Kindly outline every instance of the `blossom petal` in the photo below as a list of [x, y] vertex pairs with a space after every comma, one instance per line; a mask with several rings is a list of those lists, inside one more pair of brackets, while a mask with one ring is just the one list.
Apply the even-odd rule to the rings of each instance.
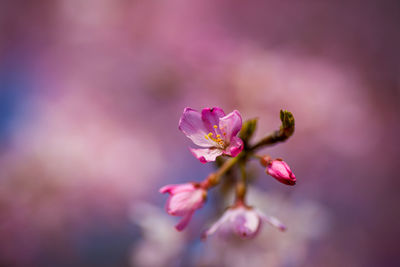
[[184, 184], [172, 184], [164, 186], [161, 188], [159, 190], [160, 193], [166, 193], [175, 194], [179, 192], [186, 191], [193, 191], [195, 188], [193, 184], [191, 183], [188, 183]]
[[286, 226], [282, 223], [277, 218], [272, 216], [268, 216], [263, 213], [262, 212], [257, 210], [258, 211], [256, 211], [258, 215], [262, 220], [263, 221], [268, 223], [273, 226], [277, 228], [281, 231], [286, 231]]
[[226, 139], [226, 140], [230, 140], [231, 138], [232, 137], [237, 135], [241, 129], [242, 127], [242, 119], [240, 114], [239, 111], [235, 110], [234, 111], [223, 117], [219, 119], [219, 127], [223, 132]]
[[260, 218], [257, 213], [253, 210], [247, 210], [242, 212], [238, 213], [234, 219], [233, 225], [233, 229], [237, 234], [243, 238], [252, 238], [256, 236], [259, 230], [261, 225], [260, 220]]
[[234, 135], [231, 139], [230, 145], [224, 150], [224, 154], [234, 157], [238, 155], [243, 149], [243, 142], [239, 137], [235, 136]]
[[219, 220], [218, 220], [207, 230], [203, 233], [202, 238], [205, 239], [209, 236], [213, 234], [223, 225], [229, 220], [232, 214], [232, 212], [231, 210], [227, 210], [222, 216]]
[[210, 148], [198, 149], [190, 148], [190, 150], [195, 157], [200, 160], [201, 163], [206, 163], [211, 161], [215, 161], [216, 157], [217, 157], [223, 154], [223, 151], [219, 149], [215, 148], [208, 149]]
[[186, 214], [175, 227], [178, 231], [181, 231], [185, 229], [190, 221], [192, 216], [194, 212], [194, 211], [191, 212]]
[[225, 115], [224, 111], [220, 108], [216, 107], [212, 108], [207, 108], [203, 109], [201, 113], [201, 117], [206, 128], [208, 132], [211, 132], [215, 134], [220, 134], [219, 129], [215, 129], [213, 125], [219, 126], [220, 118], [224, 117]]
[[193, 211], [193, 210], [198, 209], [203, 205], [204, 201], [204, 195], [202, 189], [198, 189], [193, 191], [186, 191], [171, 195], [167, 202], [167, 212], [174, 216], [184, 216], [188, 213]]
[[203, 122], [201, 113], [193, 109], [189, 108], [185, 108], [183, 113], [180, 119], [178, 128], [189, 138], [197, 145], [203, 147], [211, 147], [215, 145], [213, 141], [205, 138], [209, 131], [205, 126], [204, 122]]

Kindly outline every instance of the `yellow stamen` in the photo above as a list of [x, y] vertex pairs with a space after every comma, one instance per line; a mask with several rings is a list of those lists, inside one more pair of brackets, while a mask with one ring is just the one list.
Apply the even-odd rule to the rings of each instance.
[[[217, 134], [215, 138], [213, 136], [215, 135], [211, 132], [210, 132], [206, 135], [203, 136], [208, 140], [211, 140], [218, 144], [218, 145], [222, 146], [226, 145], [225, 144], [223, 139], [221, 139], [221, 135], [219, 134]], [[216, 126], [215, 124], [214, 129]]]
[[214, 125], [213, 128], [217, 129], [219, 127], [216, 125]]

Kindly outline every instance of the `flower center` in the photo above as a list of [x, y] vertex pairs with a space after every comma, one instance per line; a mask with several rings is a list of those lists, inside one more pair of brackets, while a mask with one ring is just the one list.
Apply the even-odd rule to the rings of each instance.
[[221, 138], [221, 135], [217, 133], [217, 129], [219, 129], [221, 133], [222, 133], [224, 137], [226, 137], [226, 133], [223, 128], [218, 128], [217, 124], [212, 127], [215, 129], [215, 136], [214, 138], [214, 133], [210, 132], [206, 135], [204, 136], [207, 140], [211, 140], [215, 142], [216, 143], [218, 147], [224, 148], [226, 145], [225, 141]]

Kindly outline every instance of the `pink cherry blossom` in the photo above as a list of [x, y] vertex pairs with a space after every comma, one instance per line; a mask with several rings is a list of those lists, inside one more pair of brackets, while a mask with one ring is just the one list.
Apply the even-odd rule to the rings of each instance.
[[234, 157], [238, 155], [243, 149], [243, 141], [237, 136], [242, 126], [242, 119], [239, 111], [235, 110], [227, 115], [224, 112], [221, 108], [216, 107], [203, 109], [201, 113], [191, 108], [185, 108], [179, 122], [179, 129], [198, 146], [203, 148], [190, 148], [193, 155], [203, 163], [214, 161], [219, 155], [226, 155]]
[[190, 221], [194, 211], [202, 207], [206, 199], [207, 192], [202, 187], [198, 187], [191, 183], [184, 183], [186, 184], [172, 185], [167, 185], [163, 187], [158, 191], [161, 193], [169, 193], [170, 195], [169, 199], [167, 200], [166, 209], [169, 214], [173, 216], [181, 216], [182, 218], [180, 222], [175, 226], [178, 231], [182, 231], [186, 227]]
[[280, 159], [274, 159], [276, 160], [272, 160], [268, 161], [266, 168], [266, 173], [270, 175], [276, 179], [280, 182], [289, 185], [295, 185], [296, 183], [296, 178], [287, 163]]
[[286, 228], [277, 218], [264, 215], [261, 211], [252, 208], [244, 205], [237, 205], [226, 210], [222, 217], [216, 222], [205, 232], [203, 237], [205, 238], [213, 234], [217, 231], [222, 234], [233, 233], [244, 239], [250, 239], [255, 237], [259, 232], [263, 224], [266, 222], [277, 228], [282, 231], [286, 231]]

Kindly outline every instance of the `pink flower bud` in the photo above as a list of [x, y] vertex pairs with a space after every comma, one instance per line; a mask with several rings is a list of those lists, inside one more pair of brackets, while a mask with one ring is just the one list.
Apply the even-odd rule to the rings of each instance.
[[183, 217], [179, 223], [175, 226], [178, 231], [182, 231], [188, 224], [195, 210], [202, 207], [206, 199], [207, 191], [200, 187], [198, 187], [191, 183], [185, 183], [187, 184], [172, 185], [168, 185], [163, 187], [158, 191], [161, 193], [169, 193], [170, 195], [169, 199], [167, 200], [166, 209], [169, 214], [173, 216], [179, 216]]
[[289, 185], [294, 185], [296, 184], [296, 180], [295, 176], [287, 164], [287, 163], [280, 159], [274, 159], [276, 160], [272, 160], [268, 161], [266, 168], [266, 173], [270, 175], [276, 179], [280, 182]]
[[244, 239], [251, 239], [255, 237], [259, 232], [264, 222], [268, 223], [282, 231], [286, 231], [286, 228], [279, 220], [274, 217], [266, 216], [261, 212], [257, 210], [247, 206], [243, 205], [239, 205], [230, 208], [226, 210], [222, 217], [216, 222], [204, 233], [203, 238], [207, 238], [208, 236], [218, 232], [223, 235], [233, 233]]

